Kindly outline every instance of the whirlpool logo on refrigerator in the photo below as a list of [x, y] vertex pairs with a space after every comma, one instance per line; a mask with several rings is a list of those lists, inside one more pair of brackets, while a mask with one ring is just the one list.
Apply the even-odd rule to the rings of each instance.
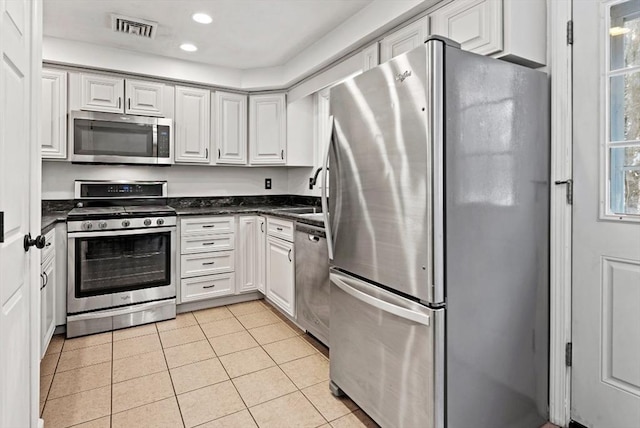
[[412, 74], [411, 71], [408, 70], [401, 73], [396, 74], [395, 79], [397, 81], [401, 82], [401, 83]]

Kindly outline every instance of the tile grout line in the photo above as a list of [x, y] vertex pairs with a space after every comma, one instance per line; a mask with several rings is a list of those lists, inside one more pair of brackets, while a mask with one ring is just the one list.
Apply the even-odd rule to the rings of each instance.
[[173, 380], [165, 352], [165, 348], [162, 345], [162, 341], [160, 337], [160, 332], [157, 327], [157, 322], [156, 324], [156, 330], [158, 334], [161, 344], [161, 349], [162, 353], [170, 380], [172, 387], [174, 395], [179, 412], [183, 427], [186, 427], [186, 422], [185, 424], [183, 413], [179, 402], [178, 397]]

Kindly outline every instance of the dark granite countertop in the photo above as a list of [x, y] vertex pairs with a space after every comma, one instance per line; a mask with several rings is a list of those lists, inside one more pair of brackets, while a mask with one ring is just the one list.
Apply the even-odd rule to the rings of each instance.
[[[183, 206], [175, 200], [169, 202], [177, 202], [170, 205], [176, 209], [177, 216], [217, 215], [256, 214], [274, 216], [291, 220], [318, 227], [324, 227], [323, 221], [310, 218], [294, 213], [281, 211], [282, 209], [300, 207], [312, 207], [317, 205], [298, 204], [286, 203], [282, 205], [278, 204], [267, 204], [261, 205], [243, 204], [224, 206]], [[42, 234], [46, 233], [54, 227], [55, 223], [66, 221], [68, 213], [72, 207], [63, 207], [61, 203], [52, 204], [49, 202], [43, 206], [42, 221]]]
[[66, 211], [47, 211], [42, 213], [41, 224], [41, 234], [45, 234], [55, 227], [56, 222], [66, 222], [68, 211]]

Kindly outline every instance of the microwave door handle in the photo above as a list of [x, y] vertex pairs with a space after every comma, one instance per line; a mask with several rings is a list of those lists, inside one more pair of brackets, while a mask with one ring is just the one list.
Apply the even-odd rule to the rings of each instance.
[[156, 161], [157, 163], [158, 159], [158, 126], [159, 125], [155, 124], [152, 127], [152, 156]]

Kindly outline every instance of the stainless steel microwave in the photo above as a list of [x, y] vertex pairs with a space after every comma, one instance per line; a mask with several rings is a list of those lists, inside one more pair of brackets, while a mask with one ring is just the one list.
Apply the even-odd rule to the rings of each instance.
[[80, 111], [72, 111], [69, 117], [69, 150], [71, 162], [92, 163], [108, 163], [131, 164], [166, 165], [173, 164], [172, 120], [167, 118], [146, 117], [121, 114]]

